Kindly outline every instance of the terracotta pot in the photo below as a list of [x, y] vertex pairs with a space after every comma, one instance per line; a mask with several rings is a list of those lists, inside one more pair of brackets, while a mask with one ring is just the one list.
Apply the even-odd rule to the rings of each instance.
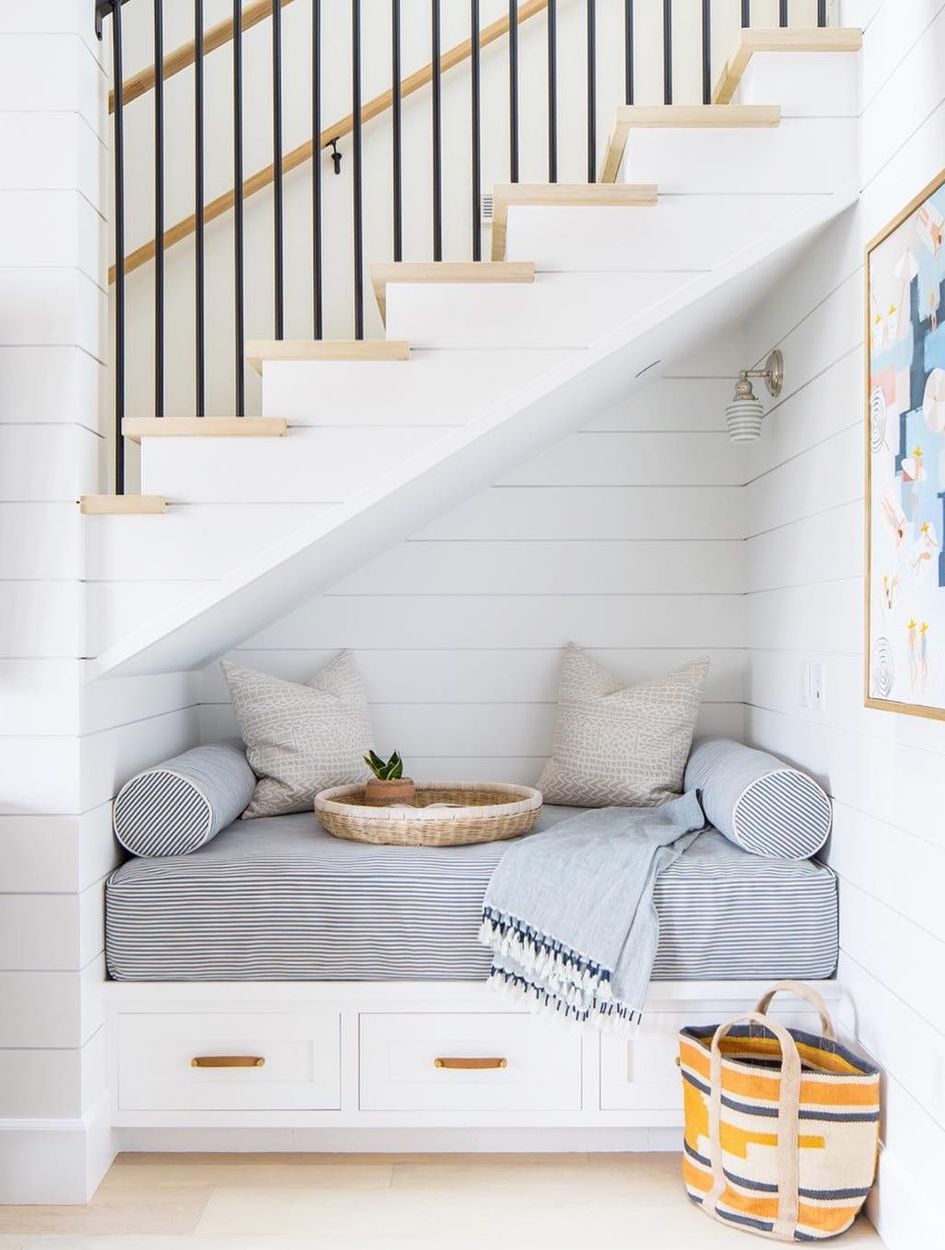
[[408, 777], [395, 780], [370, 779], [365, 785], [364, 795], [365, 803], [370, 806], [415, 805], [416, 799], [416, 791], [414, 781]]

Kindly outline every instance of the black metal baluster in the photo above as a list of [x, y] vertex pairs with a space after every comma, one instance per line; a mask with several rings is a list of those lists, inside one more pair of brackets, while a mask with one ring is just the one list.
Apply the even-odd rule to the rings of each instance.
[[668, 105], [673, 103], [673, 67], [672, 44], [672, 0], [663, 0], [663, 55], [664, 103]]
[[479, 0], [470, 0], [471, 107], [472, 228], [472, 256], [474, 261], [481, 260], [482, 243], [481, 212], [481, 95], [480, 72], [480, 44], [479, 40], [480, 14]]
[[741, 26], [744, 28], [750, 27], [751, 23], [750, 4], [750, 0], [741, 0]]
[[392, 128], [393, 230], [393, 258], [396, 263], [402, 260], [403, 212], [402, 203], [402, 115], [401, 80], [401, 0], [392, 0]]
[[234, 196], [234, 344], [236, 416], [245, 415], [245, 381], [244, 246], [244, 208], [242, 192], [243, 176], [243, 133], [242, 0], [233, 0], [233, 141], [234, 161], [233, 174]]
[[205, 234], [204, 211], [204, 32], [202, 0], [195, 0], [195, 202], [195, 320], [196, 382], [195, 410], [198, 417], [205, 416], [206, 388], [205, 297]]
[[818, 0], [817, 11], [817, 23], [818, 27], [826, 27], [827, 23], [827, 0]]
[[361, 63], [360, 54], [361, 24], [360, 0], [352, 0], [352, 89], [353, 143], [352, 147], [353, 165], [354, 296], [355, 324], [355, 338], [361, 340], [364, 336], [363, 260], [362, 179]]
[[432, 159], [433, 203], [433, 260], [439, 262], [442, 258], [442, 91], [440, 57], [441, 30], [440, 23], [440, 7], [439, 0], [432, 0], [431, 15], [432, 49], [432, 138], [433, 142]]
[[587, 100], [587, 180], [590, 184], [596, 181], [596, 0], [587, 0], [586, 6]]
[[313, 0], [312, 27], [312, 232], [313, 276], [313, 338], [320, 339], [323, 333], [322, 260], [321, 107], [321, 9], [320, 0]]
[[274, 330], [276, 339], [284, 339], [284, 311], [285, 301], [284, 278], [284, 198], [283, 175], [282, 108], [282, 77], [281, 58], [282, 54], [281, 15], [282, 0], [272, 0], [272, 82], [273, 102], [272, 106], [274, 195], [273, 200], [274, 226]]
[[518, 0], [509, 0], [508, 10], [509, 82], [509, 110], [510, 132], [509, 146], [510, 168], [510, 181], [514, 183], [519, 180], [519, 108], [518, 33]]
[[124, 218], [124, 151], [123, 80], [121, 5], [116, 3], [112, 12], [112, 38], [114, 101], [113, 130], [115, 241], [115, 492], [120, 495], [124, 493], [124, 446], [122, 428], [125, 406], [125, 270], [124, 251], [125, 241]]
[[547, 53], [548, 135], [548, 179], [551, 184], [557, 181], [557, 21], [556, 0], [548, 0], [547, 21]]
[[625, 68], [625, 104], [632, 105], [634, 97], [634, 15], [633, 0], [625, 0], [624, 5]]
[[155, 396], [155, 417], [164, 417], [165, 283], [164, 223], [164, 143], [163, 0], [154, 0], [154, 137], [155, 159], [155, 207], [154, 211], [155, 231]]
[[779, 25], [782, 27], [788, 27], [788, 0], [780, 0], [779, 7]]
[[703, 0], [702, 9], [702, 95], [704, 104], [710, 104], [712, 95], [711, 68], [711, 0]]

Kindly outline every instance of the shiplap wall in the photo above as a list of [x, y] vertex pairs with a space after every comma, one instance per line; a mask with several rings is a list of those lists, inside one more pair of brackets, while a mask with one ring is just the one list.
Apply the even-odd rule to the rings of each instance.
[[[703, 652], [713, 657], [702, 727], [738, 734], [742, 729], [744, 682], [743, 454], [725, 436], [723, 408], [740, 355], [734, 339], [727, 336], [701, 350], [698, 358], [632, 395], [622, 407], [588, 421], [583, 431], [551, 447], [406, 542], [355, 572], [230, 655], [232, 661], [298, 680], [306, 678], [339, 648], [352, 648], [365, 676], [379, 751], [401, 750], [415, 776], [535, 780], [551, 748], [560, 648], [571, 639], [591, 649], [599, 660], [628, 682], [667, 670]], [[217, 665], [202, 678], [202, 733], [211, 739], [236, 728]]]
[[134, 769], [194, 742], [197, 722], [190, 678], [178, 675], [84, 686], [82, 657], [87, 654], [89, 596], [78, 495], [103, 489], [99, 393], [105, 364], [105, 78], [88, 0], [44, 0], [43, 5], [0, 5], [0, 141], [5, 157], [0, 182], [0, 865], [0, 1202], [85, 1202], [112, 1157], [106, 1098], [104, 1030], [97, 987], [103, 978], [102, 882], [117, 858], [110, 827], [110, 800], [116, 788]]
[[[835, 825], [827, 857], [841, 878], [841, 957], [839, 975], [856, 1000], [860, 1039], [886, 1069], [884, 1151], [871, 1213], [891, 1250], [938, 1244], [941, 1235], [940, 1188], [945, 1169], [945, 1013], [941, 992], [945, 947], [942, 895], [945, 884], [945, 835], [941, 818], [945, 797], [945, 725], [863, 708], [863, 245], [945, 165], [945, 84], [938, 68], [945, 57], [944, 0], [850, 0], [841, 11], [841, 22], [865, 26], [863, 64], [862, 199], [859, 208], [825, 234], [788, 281], [750, 320], [751, 359], [778, 343], [788, 363], [786, 392], [767, 419], [764, 437], [752, 454], [747, 491], [750, 676], [748, 727], [751, 740], [798, 762], [826, 780], [835, 801]], [[801, 665], [815, 659], [824, 665], [827, 701], [819, 713], [801, 706]]]
[[104, 79], [86, 5], [58, 2], [39, 15], [6, 4], [0, 17], [0, 133], [5, 154], [0, 195], [0, 380], [0, 796], [0, 856], [3, 862], [0, 929], [0, 1201], [24, 1201], [50, 1192], [42, 1185], [54, 1169], [69, 1175], [65, 1190], [72, 1201], [84, 1200], [88, 1157], [83, 1117], [95, 1116], [104, 1070], [102, 1022], [86, 986], [100, 977], [99, 903], [95, 883], [108, 868], [110, 854], [100, 812], [82, 808], [79, 747], [84, 600], [78, 493], [96, 489], [98, 474], [98, 381], [104, 359], [103, 320], [106, 297], [99, 280], [104, 241], [104, 189], [99, 177]]

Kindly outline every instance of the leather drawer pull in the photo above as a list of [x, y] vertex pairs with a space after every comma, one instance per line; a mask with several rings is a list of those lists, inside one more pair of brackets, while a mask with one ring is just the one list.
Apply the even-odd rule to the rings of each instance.
[[439, 1069], [474, 1070], [497, 1069], [505, 1069], [508, 1065], [507, 1059], [502, 1057], [488, 1057], [484, 1058], [472, 1057], [439, 1057], [434, 1060], [434, 1066]]
[[248, 1067], [259, 1068], [265, 1065], [265, 1058], [260, 1056], [246, 1055], [214, 1055], [193, 1057], [190, 1062], [192, 1068], [239, 1068]]

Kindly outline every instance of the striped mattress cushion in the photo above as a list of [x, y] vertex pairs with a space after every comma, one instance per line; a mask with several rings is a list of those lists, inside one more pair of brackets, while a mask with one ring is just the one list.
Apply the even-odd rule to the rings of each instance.
[[[112, 978], [140, 981], [252, 980], [485, 980], [491, 956], [477, 941], [483, 897], [493, 869], [507, 848], [505, 842], [449, 848], [375, 846], [333, 839], [307, 813], [233, 824], [195, 854], [173, 858], [128, 861], [113, 873], [107, 884], [107, 956]], [[833, 974], [837, 953], [837, 895], [834, 874], [819, 864], [761, 859], [748, 855], [713, 831], [703, 835], [657, 882], [655, 900], [662, 928], [654, 970], [656, 980], [822, 978]], [[574, 809], [544, 809], [539, 829], [574, 814]]]
[[777, 858], [805, 859], [817, 853], [825, 843], [831, 828], [831, 808], [829, 796], [813, 778], [768, 754], [723, 738], [701, 738], [694, 743], [686, 769], [685, 788], [699, 790], [705, 814], [715, 827], [739, 847], [755, 855]]
[[113, 826], [116, 838], [132, 855], [150, 857], [174, 856], [191, 853], [208, 842], [242, 813], [252, 796], [257, 778], [248, 764], [242, 743], [231, 741], [200, 746], [134, 776], [121, 789], [113, 806]]

